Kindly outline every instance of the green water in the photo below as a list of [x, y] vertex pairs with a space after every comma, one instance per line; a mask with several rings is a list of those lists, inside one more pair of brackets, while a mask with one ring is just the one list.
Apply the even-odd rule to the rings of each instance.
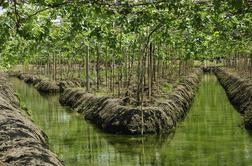
[[111, 166], [126, 165], [196, 165], [200, 166], [205, 165], [213, 166], [214, 165], [232, 165], [236, 166], [241, 165], [252, 165], [252, 137], [241, 125], [242, 121], [240, 116], [229, 103], [224, 91], [213, 75], [204, 75], [199, 90], [192, 107], [185, 120], [178, 126], [175, 135], [152, 136], [138, 137], [122, 136], [107, 134], [97, 129], [87, 122], [80, 116], [61, 106], [58, 102], [58, 96], [41, 95], [32, 87], [15, 78], [11, 78], [10, 81], [30, 111], [33, 121], [45, 131], [49, 138], [49, 143], [51, 150], [58, 154], [60, 158], [64, 161], [66, 165], [77, 166], [90, 165]]

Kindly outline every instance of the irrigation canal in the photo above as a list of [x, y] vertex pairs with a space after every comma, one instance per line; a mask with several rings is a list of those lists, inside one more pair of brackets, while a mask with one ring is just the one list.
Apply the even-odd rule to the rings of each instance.
[[33, 87], [15, 78], [10, 78], [10, 81], [17, 93], [20, 97], [22, 102], [29, 110], [32, 120], [49, 136], [49, 143], [51, 150], [58, 154], [66, 165], [80, 166], [87, 165], [113, 166], [124, 165], [200, 165], [226, 165], [230, 166], [245, 165], [252, 165], [252, 136], [242, 126], [242, 121], [241, 117], [229, 102], [227, 97], [224, 91], [214, 75], [204, 75], [200, 84], [199, 91], [196, 97], [189, 113], [184, 121], [180, 123], [173, 135], [151, 136], [138, 137], [115, 135], [105, 133], [96, 128], [91, 124], [87, 122], [79, 115], [60, 105], [58, 101], [59, 95], [47, 95], [41, 94]]

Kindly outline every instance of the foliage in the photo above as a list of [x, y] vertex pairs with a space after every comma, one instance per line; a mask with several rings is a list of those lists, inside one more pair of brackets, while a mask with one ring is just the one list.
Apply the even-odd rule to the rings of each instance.
[[[205, 1], [201, 0], [195, 1], [175, 0], [163, 1], [159, 0], [151, 1], [139, 1], [135, 2], [127, 0], [119, 1], [100, 1], [78, 0], [67, 1], [51, 0], [39, 0], [21, 1], [15, 0], [11, 2], [2, 1], [0, 4], [5, 11], [0, 17], [0, 44], [1, 66], [9, 66], [21, 62], [38, 60], [45, 61], [53, 54], [59, 54], [62, 58], [70, 59], [72, 58], [81, 59], [83, 51], [89, 47], [94, 50], [97, 46], [103, 50], [109, 49], [113, 51], [108, 58], [115, 54], [118, 63], [123, 59], [124, 50], [135, 50], [135, 59], [139, 55], [138, 50], [142, 49], [149, 42], [155, 43], [159, 49], [155, 56], [159, 58], [200, 59], [210, 59], [229, 56], [236, 52], [250, 52], [252, 18], [250, 4], [244, 0], [232, 1]], [[104, 50], [102, 56], [105, 57]], [[169, 53], [166, 52], [169, 47]]]

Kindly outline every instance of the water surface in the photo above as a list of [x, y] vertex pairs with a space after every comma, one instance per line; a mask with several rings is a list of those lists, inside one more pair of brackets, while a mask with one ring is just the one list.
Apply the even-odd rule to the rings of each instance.
[[137, 137], [113, 135], [104, 133], [87, 122], [79, 115], [61, 106], [58, 101], [58, 95], [50, 96], [41, 94], [32, 87], [17, 79], [11, 77], [10, 81], [31, 113], [31, 117], [36, 124], [42, 128], [49, 137], [49, 143], [51, 150], [58, 154], [65, 164], [71, 166], [95, 165], [99, 166], [118, 165], [197, 165], [201, 166], [204, 165], [252, 165], [252, 138], [246, 130], [241, 127], [242, 121], [241, 117], [230, 104], [226, 96], [224, 91], [213, 75], [204, 75], [199, 90], [191, 109], [185, 120], [179, 124], [175, 133], [171, 135]]

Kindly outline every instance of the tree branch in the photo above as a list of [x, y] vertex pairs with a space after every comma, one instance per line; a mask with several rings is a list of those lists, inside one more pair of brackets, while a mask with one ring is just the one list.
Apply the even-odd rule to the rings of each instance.
[[[156, 5], [161, 3], [168, 2], [167, 0], [163, 0], [159, 1], [151, 2], [137, 3], [133, 4], [117, 3], [113, 3], [113, 4], [105, 2], [106, 1], [93, 0], [95, 1], [85, 0], [77, 3], [86, 4], [90, 3], [99, 5], [103, 6], [116, 7], [121, 7], [125, 6], [134, 7], [141, 6], [152, 5]], [[61, 6], [69, 4], [74, 2], [73, 0], [69, 0], [61, 3], [57, 3], [46, 5], [48, 6], [44, 8], [37, 11], [30, 15], [26, 18], [24, 19], [29, 19], [38, 14], [47, 10], [49, 10], [55, 8], [61, 7]]]
[[149, 43], [150, 43], [150, 39], [151, 37], [154, 33], [165, 25], [163, 22], [160, 22], [149, 34], [147, 38], [146, 44], [144, 50], [147, 48]]
[[32, 14], [29, 15], [25, 18], [22, 20], [27, 20], [35, 16], [40, 13], [45, 11], [48, 10], [55, 8], [62, 7], [60, 6], [66, 5], [73, 2], [71, 1], [73, 0], [68, 0], [70, 1], [66, 1], [61, 3], [48, 4], [47, 7], [41, 9], [37, 11]]
[[14, 6], [14, 11], [16, 19], [16, 31], [18, 31], [20, 26], [20, 18], [17, 8], [17, 1], [15, 0], [13, 0]]
[[160, 1], [149, 2], [145, 2], [133, 3], [129, 4], [131, 3], [126, 3], [116, 2], [112, 4], [111, 3], [107, 3], [103, 2], [104, 5], [107, 5], [111, 7], [113, 6], [114, 7], [119, 7], [123, 6], [128, 7], [134, 7], [141, 6], [156, 5], [162, 3], [168, 2], [168, 0], [158, 0]]

